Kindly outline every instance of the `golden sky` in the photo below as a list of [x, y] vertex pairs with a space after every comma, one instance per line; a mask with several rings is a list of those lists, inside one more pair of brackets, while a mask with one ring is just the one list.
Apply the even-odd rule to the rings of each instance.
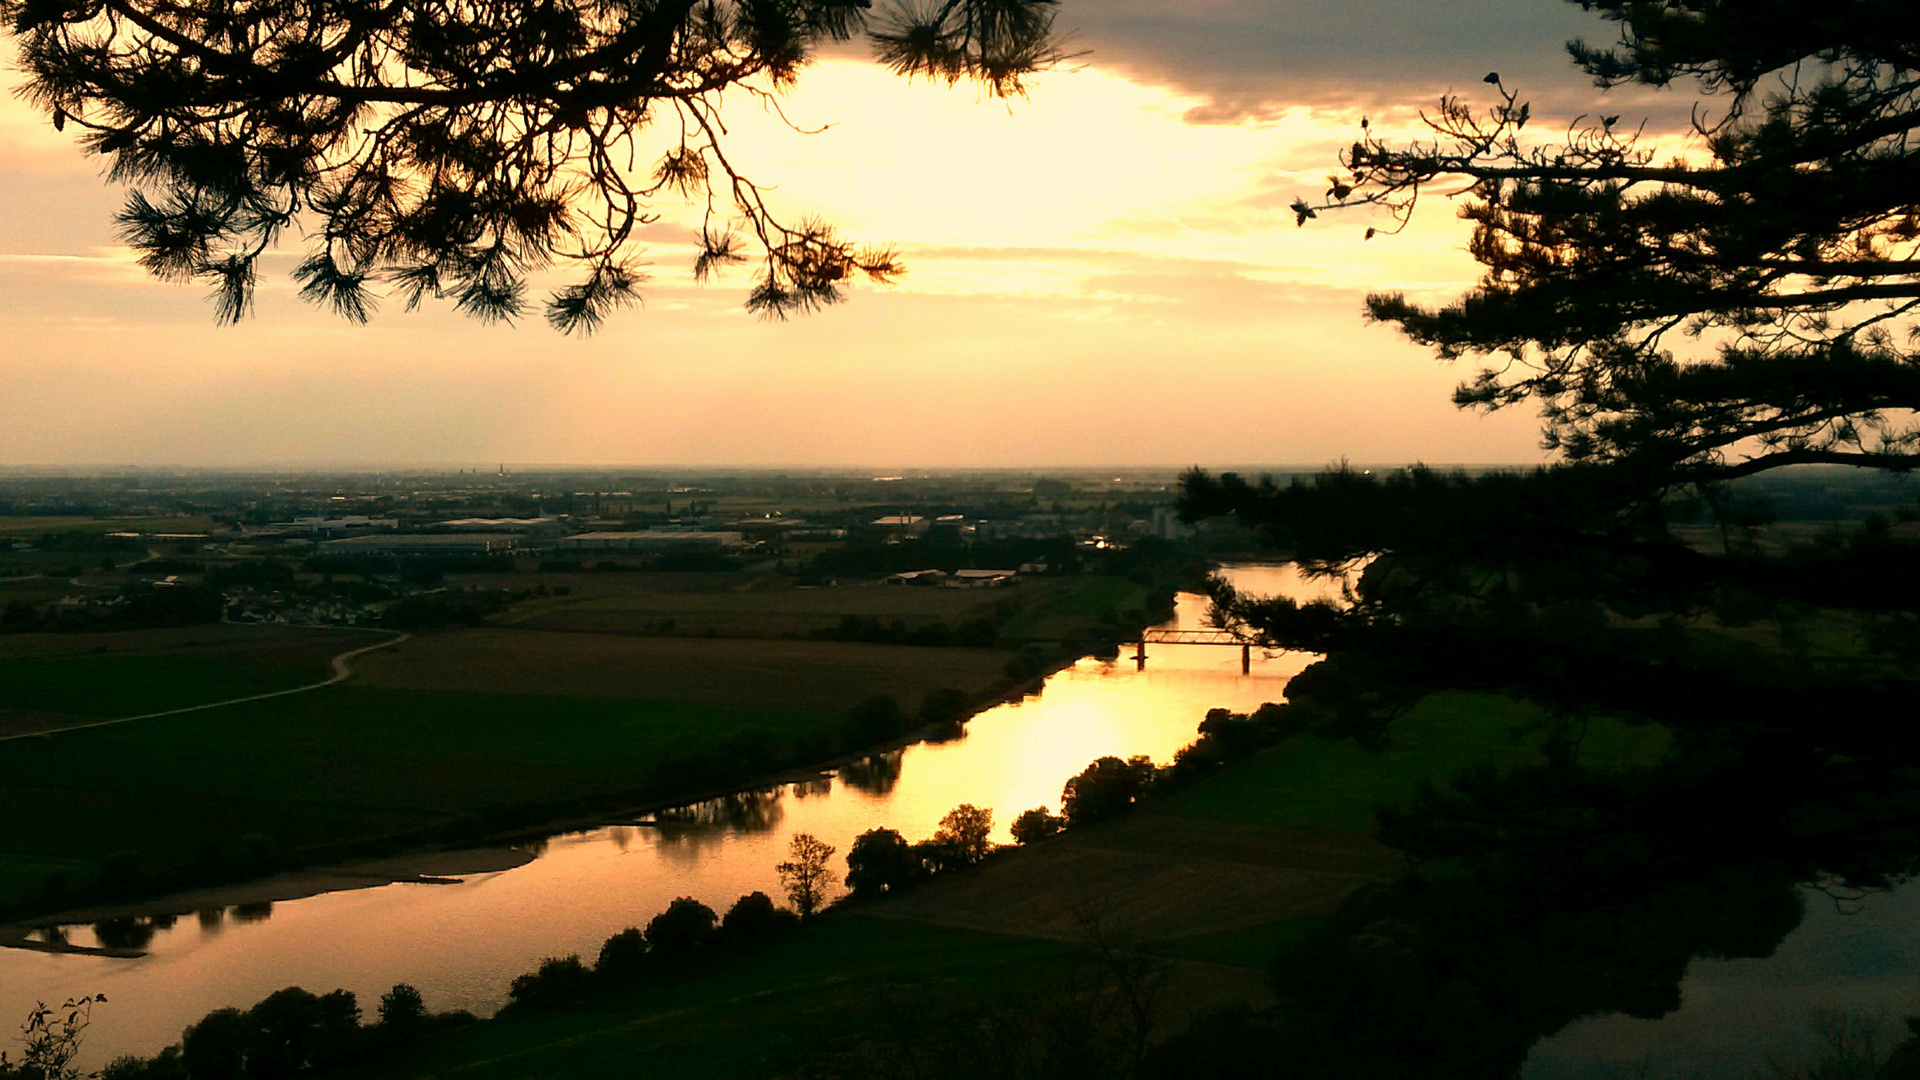
[[360, 466], [488, 463], [819, 466], [1224, 465], [1368, 462], [1496, 463], [1539, 460], [1536, 419], [1520, 411], [1486, 417], [1454, 411], [1448, 392], [1465, 375], [1360, 318], [1361, 296], [1376, 288], [1446, 297], [1475, 278], [1462, 227], [1439, 199], [1401, 236], [1364, 243], [1359, 215], [1295, 228], [1286, 202], [1315, 194], [1364, 113], [1378, 125], [1410, 125], [1416, 108], [1450, 87], [1473, 93], [1489, 65], [1524, 74], [1570, 114], [1586, 93], [1557, 51], [1569, 33], [1606, 31], [1549, 0], [1452, 0], [1446, 3], [1067, 0], [1060, 16], [1087, 54], [1075, 68], [1034, 79], [1026, 100], [994, 103], [970, 88], [906, 83], [851, 55], [818, 62], [786, 103], [789, 117], [827, 132], [797, 135], [743, 97], [733, 102], [731, 154], [789, 218], [815, 212], [857, 239], [896, 244], [909, 268], [897, 286], [860, 288], [840, 307], [785, 323], [765, 323], [744, 312], [745, 275], [694, 286], [677, 213], [651, 231], [647, 299], [591, 338], [561, 337], [536, 316], [512, 327], [477, 325], [442, 307], [408, 315], [392, 303], [361, 328], [299, 302], [286, 275], [300, 255], [285, 248], [264, 266], [255, 317], [238, 327], [216, 327], [201, 289], [148, 280], [114, 239], [110, 217], [122, 198], [91, 160], [9, 95], [0, 115], [0, 465]]

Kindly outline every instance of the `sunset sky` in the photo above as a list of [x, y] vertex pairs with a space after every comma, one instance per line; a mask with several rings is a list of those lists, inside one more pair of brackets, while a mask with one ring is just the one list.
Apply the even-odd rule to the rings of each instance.
[[1027, 100], [994, 103], [970, 88], [905, 83], [853, 55], [821, 60], [788, 100], [788, 115], [826, 134], [794, 134], [743, 96], [732, 101], [733, 155], [790, 218], [816, 212], [854, 238], [896, 244], [910, 271], [896, 286], [858, 289], [840, 308], [787, 323], [763, 323], [744, 311], [745, 274], [694, 286], [684, 228], [671, 214], [649, 236], [647, 300], [589, 339], [561, 337], [535, 315], [512, 328], [474, 324], [443, 306], [408, 315], [392, 302], [362, 328], [301, 303], [287, 274], [300, 255], [286, 247], [264, 266], [256, 316], [237, 328], [214, 326], [203, 288], [149, 280], [115, 239], [110, 218], [124, 194], [100, 180], [101, 167], [8, 94], [0, 114], [0, 465], [332, 466], [518, 464], [913, 466], [1324, 464], [1329, 461], [1483, 463], [1539, 461], [1535, 416], [1459, 414], [1447, 394], [1467, 370], [1447, 367], [1359, 315], [1364, 293], [1385, 287], [1443, 298], [1474, 280], [1461, 223], [1436, 199], [1404, 235], [1363, 243], [1359, 214], [1294, 228], [1288, 201], [1317, 194], [1362, 115], [1393, 131], [1448, 88], [1486, 98], [1480, 77], [1496, 68], [1546, 116], [1569, 120], [1594, 97], [1561, 50], [1567, 36], [1612, 37], [1606, 25], [1557, 0], [1065, 0], [1059, 17], [1085, 55], [1069, 70], [1034, 79]]

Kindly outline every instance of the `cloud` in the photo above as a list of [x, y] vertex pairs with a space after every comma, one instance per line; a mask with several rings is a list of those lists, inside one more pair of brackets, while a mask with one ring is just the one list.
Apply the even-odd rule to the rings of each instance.
[[1088, 63], [1200, 98], [1187, 116], [1197, 122], [1230, 122], [1269, 118], [1288, 107], [1304, 104], [1373, 107], [1427, 103], [1444, 91], [1478, 92], [1485, 73], [1499, 70], [1508, 84], [1554, 112], [1579, 112], [1598, 95], [1585, 76], [1572, 68], [1564, 47], [1571, 37], [1606, 42], [1617, 36], [1614, 27], [1570, 3], [1548, 0], [1071, 0], [1062, 7], [1058, 24], [1072, 29]]

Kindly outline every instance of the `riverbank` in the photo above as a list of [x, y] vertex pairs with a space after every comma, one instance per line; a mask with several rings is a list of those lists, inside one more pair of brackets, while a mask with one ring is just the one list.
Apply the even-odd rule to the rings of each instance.
[[537, 854], [524, 848], [484, 847], [447, 851], [424, 851], [388, 858], [286, 872], [261, 879], [185, 891], [121, 903], [93, 905], [55, 912], [32, 920], [0, 924], [0, 948], [131, 958], [145, 955], [145, 950], [72, 945], [59, 936], [45, 934], [45, 928], [99, 923], [114, 920], [154, 920], [225, 908], [255, 908], [337, 892], [380, 887], [395, 884], [452, 885], [470, 876], [507, 871], [531, 862]]
[[[207, 904], [267, 902], [404, 880], [412, 871], [401, 869], [398, 877], [383, 880], [381, 866], [429, 863], [449, 855], [435, 837], [456, 837], [463, 846], [533, 844], [553, 835], [592, 829], [610, 823], [642, 821], [667, 810], [795, 782], [810, 781], [868, 758], [922, 742], [955, 737], [966, 720], [987, 709], [1037, 693], [1051, 674], [1073, 663], [1075, 657], [1057, 654], [1031, 659], [1039, 673], [1014, 680], [990, 669], [1005, 666], [1011, 654], [973, 650], [928, 650], [906, 646], [800, 645], [809, 660], [855, 657], [871, 667], [875, 656], [910, 667], [924, 653], [956, 654], [970, 666], [956, 670], [954, 655], [932, 656], [936, 676], [968, 672], [991, 681], [976, 691], [966, 714], [958, 721], [924, 725], [851, 751], [699, 787], [687, 786], [700, 772], [724, 771], [737, 763], [712, 764], [700, 759], [691, 769], [655, 768], [669, 790], [658, 796], [636, 800], [631, 792], [610, 792], [599, 797], [575, 795], [565, 803], [545, 802], [508, 806], [495, 801], [479, 815], [431, 829], [369, 837], [355, 843], [327, 842], [322, 866], [293, 868], [268, 876], [186, 890], [174, 887], [148, 896], [75, 905], [43, 905], [17, 912], [5, 937], [17, 944], [24, 936], [18, 928], [83, 923], [195, 910], [176, 898], [190, 894]], [[808, 725], [789, 737], [789, 746], [804, 749], [810, 728], [813, 742], [831, 742], [840, 717], [801, 714]], [[226, 714], [246, 710], [243, 705], [207, 715], [168, 717], [162, 723], [195, 722], [212, 740]], [[725, 727], [706, 733], [708, 745], [744, 749]], [[520, 700], [552, 704], [554, 699], [517, 696], [500, 701], [497, 694], [487, 705], [509, 706]], [[693, 641], [673, 650], [678, 659], [703, 645]], [[601, 704], [591, 699], [561, 699], [587, 710]], [[687, 706], [695, 722], [713, 710]], [[348, 695], [334, 707], [350, 707], [364, 696]], [[142, 742], [137, 733], [127, 728], [123, 742]], [[732, 656], [742, 643], [725, 642], [720, 645]], [[739, 713], [727, 710], [722, 719], [739, 724]], [[373, 690], [369, 693], [400, 694], [403, 706], [406, 692]], [[742, 751], [740, 760], [751, 763], [757, 755]], [[765, 723], [769, 715], [756, 711], [754, 718]]]
[[[718, 654], [701, 681], [733, 696], [734, 704], [664, 698], [640, 669], [628, 684], [642, 696], [593, 697], [377, 687], [355, 680], [298, 695], [0, 745], [0, 768], [23, 779], [0, 792], [0, 815], [9, 825], [0, 853], [0, 905], [16, 920], [76, 906], [75, 899], [109, 900], [104, 878], [123, 896], [172, 892], [211, 878], [257, 877], [302, 863], [324, 865], [592, 824], [618, 810], [687, 802], [790, 769], [844, 757], [849, 713], [879, 685], [924, 694], [950, 686], [969, 698], [993, 700], [1006, 691], [1006, 651], [787, 643], [771, 661], [761, 657], [753, 679], [727, 679], [726, 669], [753, 656], [750, 642], [674, 642], [664, 651], [650, 638], [615, 641], [639, 661], [686, 671], [704, 650]], [[120, 657], [86, 658], [95, 679], [112, 674], [92, 670]], [[782, 686], [810, 703], [798, 708], [783, 702]], [[418, 639], [398, 647], [398, 660], [426, 642]], [[124, 658], [151, 667], [149, 657]]]
[[[1373, 806], [1406, 800], [1419, 788], [1478, 764], [1508, 766], [1540, 760], [1539, 711], [1495, 695], [1447, 694], [1428, 700], [1395, 723], [1385, 749], [1372, 754], [1347, 743], [1302, 734], [1111, 821], [995, 855], [979, 866], [946, 874], [903, 894], [839, 908], [763, 956], [726, 960], [690, 979], [592, 1001], [563, 1012], [498, 1019], [442, 1035], [367, 1070], [382, 1080], [406, 1080], [455, 1072], [477, 1080], [599, 1075], [621, 1062], [648, 1061], [665, 1074], [766, 1077], [908, 1039], [936, 1046], [949, 1025], [992, 1023], [1011, 1012], [1036, 1015], [1077, 1002], [1119, 972], [1132, 972], [1155, 1039], [1174, 1034], [1211, 1009], [1271, 1004], [1268, 970], [1278, 951], [1324, 921], [1353, 891], [1394, 878], [1402, 856], [1371, 838]], [[1589, 735], [1595, 762], [1645, 763], [1664, 751], [1660, 733], [1598, 722]], [[889, 1003], [911, 1002], [912, 1024], [902, 1028]]]

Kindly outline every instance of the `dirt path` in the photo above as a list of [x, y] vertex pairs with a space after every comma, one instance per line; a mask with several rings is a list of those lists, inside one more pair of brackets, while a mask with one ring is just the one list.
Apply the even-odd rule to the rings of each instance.
[[43, 731], [0, 736], [0, 742], [29, 738], [43, 738], [67, 732], [110, 726], [195, 712], [309, 692], [345, 681], [352, 676], [351, 661], [367, 653], [396, 646], [412, 637], [410, 633], [399, 633], [389, 640], [345, 651], [331, 658], [332, 676], [322, 681], [288, 689], [138, 715], [71, 725]]

